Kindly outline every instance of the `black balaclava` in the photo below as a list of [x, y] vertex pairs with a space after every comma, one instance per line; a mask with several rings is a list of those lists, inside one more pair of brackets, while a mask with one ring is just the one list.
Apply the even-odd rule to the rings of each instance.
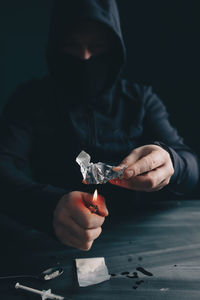
[[93, 56], [87, 60], [80, 59], [73, 56], [69, 54], [59, 54], [55, 60], [54, 68], [52, 70], [52, 74], [55, 80], [57, 85], [63, 92], [63, 93], [71, 96], [75, 96], [76, 101], [87, 102], [99, 96], [101, 92], [106, 90], [109, 86], [110, 79], [113, 77], [114, 61], [114, 57], [112, 57], [111, 53], [107, 53], [96, 56]]
[[[75, 0], [71, 1], [65, 0], [56, 0], [54, 4], [49, 36], [47, 52], [47, 60], [50, 74], [54, 80], [56, 86], [66, 98], [67, 102], [92, 102], [112, 88], [118, 77], [122, 67], [125, 57], [125, 50], [120, 28], [119, 16], [116, 4], [114, 0]], [[62, 41], [65, 36], [66, 32], [72, 28], [75, 23], [91, 20], [92, 21], [97, 22], [107, 27], [113, 36], [113, 46], [110, 52], [97, 56], [93, 56], [87, 60], [80, 59], [68, 54], [61, 53], [60, 48]]]

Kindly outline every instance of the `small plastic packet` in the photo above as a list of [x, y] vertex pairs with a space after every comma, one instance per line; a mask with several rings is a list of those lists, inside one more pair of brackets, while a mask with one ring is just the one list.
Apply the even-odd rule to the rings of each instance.
[[75, 259], [76, 263], [78, 282], [79, 282], [79, 286], [84, 287], [92, 285], [97, 284], [110, 279], [110, 275], [108, 274], [108, 270], [105, 261], [104, 257], [99, 257], [97, 258]]

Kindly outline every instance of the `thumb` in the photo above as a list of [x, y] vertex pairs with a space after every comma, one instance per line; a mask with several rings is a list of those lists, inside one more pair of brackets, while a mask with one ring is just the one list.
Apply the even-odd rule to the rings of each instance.
[[98, 208], [98, 214], [103, 217], [105, 217], [109, 215], [108, 210], [106, 206], [105, 198], [102, 196], [98, 194], [97, 199], [95, 200], [93, 200], [93, 195], [91, 194], [84, 193], [84, 201], [87, 207], [88, 206], [92, 204], [97, 206]]
[[121, 161], [119, 165], [112, 169], [117, 172], [121, 170], [122, 169], [126, 169], [136, 162], [137, 162], [140, 156], [140, 152], [137, 150], [141, 148], [136, 148], [138, 149], [135, 149], [127, 156]]

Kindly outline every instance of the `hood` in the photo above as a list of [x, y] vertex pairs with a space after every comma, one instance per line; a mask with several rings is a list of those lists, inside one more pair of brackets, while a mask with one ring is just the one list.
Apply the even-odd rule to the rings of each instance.
[[51, 19], [50, 26], [47, 49], [47, 62], [49, 70], [52, 68], [54, 61], [59, 49], [60, 42], [66, 33], [66, 31], [78, 21], [84, 21], [86, 20], [99, 22], [103, 24], [109, 28], [113, 34], [115, 38], [116, 44], [113, 51], [116, 58], [116, 65], [114, 69], [115, 73], [112, 80], [112, 85], [118, 77], [125, 62], [126, 54], [125, 48], [120, 25], [120, 20], [117, 5], [115, 0], [55, 0], [54, 2], [52, 15]]

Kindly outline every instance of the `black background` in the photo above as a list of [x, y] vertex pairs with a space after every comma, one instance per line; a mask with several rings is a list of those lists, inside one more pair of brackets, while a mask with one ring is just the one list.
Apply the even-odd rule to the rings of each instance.
[[[127, 47], [128, 62], [124, 72], [128, 78], [153, 86], [153, 90], [158, 93], [170, 112], [171, 122], [185, 138], [186, 142], [199, 153], [199, 105], [200, 97], [199, 93], [200, 79], [199, 71], [200, 65], [200, 20], [199, 16], [200, 8], [200, 0], [172, 0], [168, 1], [152, 0], [118, 0], [124, 37]], [[34, 77], [40, 77], [46, 73], [45, 50], [47, 39], [49, 20], [52, 4], [52, 0], [7, 0], [0, 2], [0, 110], [17, 85]]]

